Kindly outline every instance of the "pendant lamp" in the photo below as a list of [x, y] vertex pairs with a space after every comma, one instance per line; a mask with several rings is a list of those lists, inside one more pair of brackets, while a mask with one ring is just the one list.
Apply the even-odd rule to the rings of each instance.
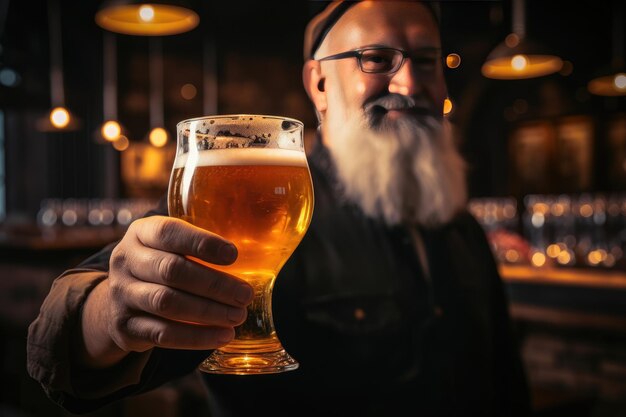
[[156, 147], [162, 147], [167, 144], [169, 137], [167, 131], [164, 127], [164, 111], [163, 88], [163, 63], [162, 48], [160, 38], [152, 38], [150, 41], [150, 66], [149, 70], [150, 82], [150, 125], [151, 129], [148, 135], [149, 142]]
[[199, 23], [199, 15], [190, 8], [173, 0], [167, 1], [153, 0], [148, 2], [115, 0], [105, 2], [95, 15], [95, 22], [104, 29], [121, 34], [141, 36], [162, 36], [180, 34], [194, 29]]
[[44, 132], [73, 131], [79, 129], [81, 124], [79, 119], [68, 110], [65, 106], [62, 51], [62, 34], [60, 10], [58, 0], [48, 0], [48, 8], [50, 51], [50, 78], [51, 100], [52, 108], [49, 113], [37, 120], [37, 130]]
[[524, 0], [513, 0], [512, 17], [512, 32], [506, 37], [504, 42], [498, 45], [488, 56], [481, 69], [482, 74], [487, 78], [508, 80], [533, 78], [548, 75], [559, 71], [563, 65], [561, 58], [550, 53], [544, 46], [533, 41], [526, 35], [525, 20], [525, 7]]
[[596, 77], [589, 82], [587, 87], [589, 92], [596, 95], [607, 96], [621, 96], [626, 95], [626, 64], [624, 57], [623, 6], [620, 1], [613, 1], [612, 8], [613, 21], [612, 30], [612, 58], [610, 66], [597, 72]]
[[123, 128], [118, 120], [117, 103], [117, 58], [115, 34], [106, 32], [103, 35], [103, 123], [100, 129], [99, 136], [107, 141], [115, 143], [123, 133]]

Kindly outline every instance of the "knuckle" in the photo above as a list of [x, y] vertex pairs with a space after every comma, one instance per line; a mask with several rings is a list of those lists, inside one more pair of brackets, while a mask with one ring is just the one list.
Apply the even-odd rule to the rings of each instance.
[[120, 314], [125, 311], [130, 293], [131, 295], [132, 288], [128, 278], [122, 273], [114, 273], [111, 271], [106, 279], [107, 297], [107, 304], [110, 314]]
[[116, 315], [111, 316], [113, 317], [109, 317], [108, 324], [108, 328], [109, 332], [112, 336], [120, 334], [122, 329], [124, 328], [125, 320], [120, 320], [120, 317]]
[[174, 304], [173, 300], [174, 296], [173, 296], [172, 292], [165, 287], [161, 287], [151, 293], [149, 302], [152, 308], [155, 313], [164, 313], [169, 311]]
[[156, 259], [157, 265], [157, 271], [158, 275], [162, 278], [163, 282], [167, 283], [171, 283], [175, 281], [177, 275], [176, 271], [180, 269], [181, 265], [181, 259], [177, 256], [164, 256]]
[[129, 351], [133, 350], [133, 344], [128, 341], [127, 338], [123, 337], [120, 333], [115, 333], [111, 332], [111, 338], [116, 345], [121, 349], [124, 351]]
[[156, 220], [153, 228], [154, 238], [159, 241], [164, 242], [168, 242], [172, 240], [172, 236], [176, 234], [176, 224], [170, 219], [164, 217]]
[[124, 250], [122, 245], [118, 244], [113, 250], [111, 255], [110, 262], [110, 269], [114, 270], [118, 270], [124, 268], [127, 262], [127, 254]]
[[166, 326], [160, 325], [156, 325], [151, 328], [148, 338], [153, 346], [161, 346], [166, 347], [171, 345], [174, 339], [170, 335]]
[[147, 322], [144, 318], [137, 316], [129, 318], [126, 336], [126, 343], [133, 348], [132, 350], [142, 351], [150, 348], [156, 346], [155, 339], [156, 341], [155, 334], [156, 331], [153, 323]]
[[137, 234], [137, 230], [142, 222], [143, 219], [137, 219], [130, 223], [128, 226], [125, 236], [133, 236]]
[[221, 277], [213, 275], [207, 280], [206, 285], [207, 290], [210, 295], [216, 295], [222, 292], [224, 288], [224, 281]]
[[165, 346], [167, 343], [167, 333], [163, 327], [159, 326], [155, 327], [151, 333], [151, 337], [150, 338], [152, 343], [156, 346]]
[[211, 251], [210, 250], [211, 242], [201, 236], [197, 236], [193, 239], [192, 244], [192, 248], [194, 255], [199, 256], [201, 256]]
[[112, 279], [110, 274], [109, 289], [110, 295], [110, 299], [114, 301], [114, 302], [118, 301], [122, 299], [125, 292], [125, 286], [120, 284], [118, 280], [113, 278]]
[[127, 351], [132, 349], [133, 346], [130, 340], [131, 339], [129, 329], [129, 321], [126, 317], [116, 314], [110, 318], [108, 326], [109, 333], [113, 341], [122, 349]]
[[134, 221], [129, 225], [122, 241], [123, 242], [131, 242], [138, 239], [145, 232], [143, 231], [152, 229], [146, 224], [148, 220], [147, 218], [141, 218]]

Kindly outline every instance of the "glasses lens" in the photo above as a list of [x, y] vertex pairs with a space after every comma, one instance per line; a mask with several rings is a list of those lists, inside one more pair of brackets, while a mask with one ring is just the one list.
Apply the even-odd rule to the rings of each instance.
[[360, 58], [362, 70], [365, 72], [380, 73], [390, 72], [396, 69], [396, 66], [402, 61], [402, 52], [391, 49], [371, 49], [367, 50], [363, 50]]

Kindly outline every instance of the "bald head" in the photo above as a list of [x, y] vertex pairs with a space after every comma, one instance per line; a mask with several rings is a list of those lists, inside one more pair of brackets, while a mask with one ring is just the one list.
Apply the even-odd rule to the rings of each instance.
[[[336, 0], [332, 2], [310, 20], [306, 27], [304, 35], [304, 46], [303, 50], [304, 56], [304, 60], [312, 59], [320, 45], [324, 40], [327, 34], [348, 9], [359, 3], [357, 0]], [[438, 2], [428, 1], [422, 3], [431, 13], [438, 24], [439, 22], [441, 13]], [[394, 0], [397, 1], [410, 1], [408, 0]]]
[[328, 31], [314, 54], [315, 59], [340, 51], [359, 48], [364, 46], [375, 45], [385, 42], [406, 45], [413, 43], [417, 47], [441, 47], [437, 22], [429, 8], [422, 3], [414, 1], [379, 0], [354, 2], [352, 6], [345, 10]]

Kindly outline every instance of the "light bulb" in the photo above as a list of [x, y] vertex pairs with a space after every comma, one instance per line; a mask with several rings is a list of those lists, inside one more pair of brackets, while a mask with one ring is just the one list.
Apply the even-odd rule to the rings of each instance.
[[621, 90], [625, 90], [626, 88], [626, 74], [622, 73], [618, 74], [614, 77], [614, 84], [617, 89]]
[[168, 135], [164, 128], [158, 127], [157, 127], [153, 129], [152, 130], [149, 135], [149, 139], [151, 144], [156, 147], [160, 147], [164, 146], [167, 142], [168, 139]]
[[154, 19], [155, 13], [154, 9], [152, 6], [148, 5], [142, 5], [139, 9], [139, 16], [142, 21], [146, 22], [150, 22]]
[[60, 107], [56, 107], [51, 111], [50, 116], [50, 120], [53, 126], [57, 128], [64, 128], [68, 125], [70, 121], [70, 117], [69, 113], [66, 108]]
[[120, 136], [121, 132], [121, 127], [117, 121], [108, 121], [104, 123], [101, 129], [102, 136], [109, 141], [114, 141]]
[[514, 70], [518, 71], [522, 71], [527, 67], [528, 63], [527, 58], [523, 55], [515, 55], [511, 60], [511, 66]]

